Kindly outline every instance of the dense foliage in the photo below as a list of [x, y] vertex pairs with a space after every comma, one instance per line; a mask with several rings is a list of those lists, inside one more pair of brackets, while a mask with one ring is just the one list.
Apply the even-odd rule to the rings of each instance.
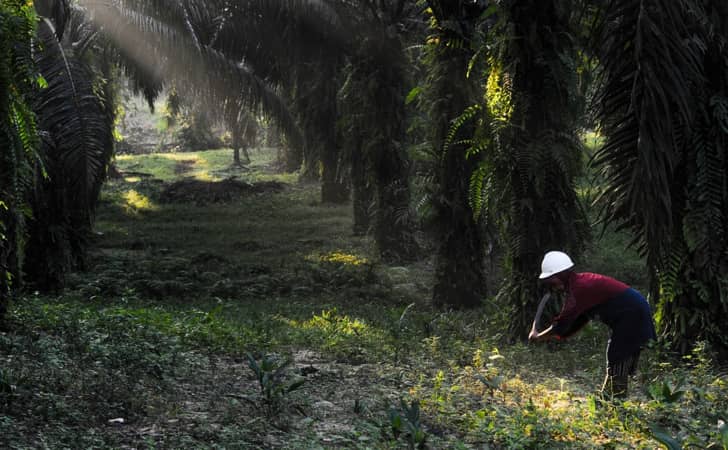
[[596, 156], [595, 164], [603, 169], [606, 181], [601, 199], [604, 218], [634, 230], [635, 238], [646, 256], [652, 279], [652, 297], [658, 301], [658, 324], [678, 352], [686, 353], [698, 338], [708, 340], [724, 359], [728, 353], [728, 343], [715, 319], [728, 312], [726, 275], [728, 244], [725, 237], [728, 206], [725, 96], [728, 55], [726, 48], [726, 6], [720, 1], [652, 2], [614, 1], [605, 11], [598, 37], [598, 55], [602, 72], [598, 111], [606, 141]]
[[32, 5], [19, 1], [11, 1], [0, 4], [0, 233], [0, 321], [5, 314], [12, 284], [18, 285], [21, 278], [21, 272], [28, 206], [26, 196], [32, 182], [33, 170], [36, 164], [39, 141], [36, 118], [31, 106], [34, 92], [43, 81], [36, 71], [32, 53], [32, 40], [35, 34], [36, 16]]

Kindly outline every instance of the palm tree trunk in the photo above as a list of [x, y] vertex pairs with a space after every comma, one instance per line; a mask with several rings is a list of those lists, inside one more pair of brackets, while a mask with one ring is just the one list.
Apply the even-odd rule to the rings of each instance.
[[[429, 79], [433, 108], [431, 112], [432, 127], [435, 131], [433, 140], [440, 156], [436, 182], [437, 190], [433, 196], [436, 215], [436, 238], [437, 244], [433, 298], [435, 304], [459, 307], [474, 307], [480, 304], [485, 294], [484, 251], [481, 233], [469, 203], [470, 187], [469, 182], [480, 161], [476, 157], [466, 158], [467, 145], [455, 144], [446, 147], [446, 138], [452, 120], [462, 114], [474, 98], [471, 82], [465, 77], [472, 52], [464, 45], [447, 45], [449, 38], [468, 42], [471, 36], [451, 36], [449, 30], [440, 29], [440, 45], [434, 46]], [[461, 2], [438, 2], [434, 9], [438, 23], [453, 21], [460, 23], [474, 21], [476, 17], [463, 17], [467, 10]], [[468, 138], [474, 134], [474, 125], [470, 124], [459, 129], [459, 134]]]
[[331, 117], [331, 121], [327, 122], [330, 128], [323, 131], [321, 162], [322, 171], [321, 176], [321, 199], [322, 203], [340, 204], [348, 201], [349, 197], [349, 190], [347, 184], [343, 182], [339, 174], [339, 149], [335, 137], [335, 121]]
[[377, 207], [375, 231], [374, 235], [381, 257], [387, 262], [403, 262], [415, 260], [421, 251], [414, 237], [414, 223], [410, 211], [409, 160], [403, 150], [395, 146], [394, 148], [380, 148], [375, 166], [377, 186]]
[[241, 167], [240, 153], [240, 149], [239, 147], [234, 145], [233, 148], [233, 165], [237, 167]]
[[237, 167], [241, 167], [240, 152], [241, 140], [240, 131], [236, 120], [232, 125], [233, 128], [232, 133], [232, 140], [231, 144], [233, 148], [233, 165]]
[[12, 294], [11, 288], [17, 288], [22, 287], [22, 273], [19, 267], [20, 236], [19, 231], [21, 224], [19, 214], [13, 209], [6, 210], [0, 207], [0, 222], [2, 234], [2, 240], [0, 240], [0, 328], [4, 320], [9, 306], [9, 302]]
[[370, 150], [370, 156], [373, 160], [374, 175], [377, 192], [377, 208], [374, 235], [380, 254], [385, 261], [412, 261], [418, 257], [420, 249], [414, 236], [415, 224], [410, 203], [410, 161], [403, 144], [405, 140], [405, 104], [404, 99], [405, 85], [404, 58], [401, 41], [380, 40], [377, 44], [383, 46], [369, 50], [375, 55], [382, 58], [372, 65], [371, 85], [380, 89], [369, 89], [366, 94], [373, 97], [366, 104], [377, 105], [370, 131], [371, 142], [365, 144]]
[[353, 216], [353, 231], [355, 235], [366, 235], [370, 230], [372, 219], [372, 206], [375, 201], [375, 197], [376, 193], [371, 182], [369, 163], [363, 149], [362, 138], [358, 137], [353, 145], [351, 157], [351, 173]]
[[307, 182], [319, 181], [321, 178], [319, 171], [319, 160], [320, 156], [318, 151], [313, 151], [313, 146], [308, 141], [301, 149], [302, 159], [301, 170], [299, 176], [300, 180]]
[[340, 150], [337, 140], [336, 131], [337, 105], [335, 76], [336, 72], [334, 65], [327, 65], [328, 72], [317, 84], [317, 93], [315, 97], [321, 102], [319, 116], [317, 120], [317, 128], [321, 150], [320, 160], [321, 164], [321, 197], [322, 203], [342, 204], [348, 201], [349, 195], [348, 187], [343, 181], [339, 173], [340, 165], [339, 159]]

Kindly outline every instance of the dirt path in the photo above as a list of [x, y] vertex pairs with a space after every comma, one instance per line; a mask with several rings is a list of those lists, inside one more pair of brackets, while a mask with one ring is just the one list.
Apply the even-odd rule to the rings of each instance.
[[138, 448], [140, 442], [153, 443], [162, 448], [176, 448], [184, 443], [185, 438], [214, 443], [219, 436], [239, 433], [240, 442], [250, 446], [262, 448], [300, 448], [316, 442], [325, 447], [349, 447], [368, 442], [372, 437], [364, 433], [379, 412], [397, 401], [403, 386], [393, 375], [397, 369], [389, 365], [379, 364], [351, 365], [326, 361], [322, 356], [314, 352], [303, 350], [294, 353], [289, 374], [306, 379], [301, 389], [286, 395], [282, 400], [280, 410], [271, 414], [266, 411], [259, 393], [259, 384], [245, 360], [195, 354], [187, 355], [187, 369], [172, 380], [174, 387], [166, 400], [150, 406], [150, 420], [137, 423], [122, 423], [121, 418], [109, 424], [124, 444], [124, 448]]

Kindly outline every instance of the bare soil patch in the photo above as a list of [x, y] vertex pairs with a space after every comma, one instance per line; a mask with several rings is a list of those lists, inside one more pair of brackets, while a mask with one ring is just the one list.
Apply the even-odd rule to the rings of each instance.
[[187, 160], [181, 160], [176, 163], [174, 169], [174, 173], [179, 175], [185, 173], [192, 171], [193, 167], [196, 163], [196, 160], [192, 159]]
[[212, 182], [193, 179], [185, 179], [173, 183], [164, 189], [160, 195], [160, 203], [176, 203], [193, 202], [198, 204], [219, 203], [226, 203], [248, 195], [282, 192], [287, 186], [283, 183], [273, 181], [250, 183], [231, 178], [225, 180]]

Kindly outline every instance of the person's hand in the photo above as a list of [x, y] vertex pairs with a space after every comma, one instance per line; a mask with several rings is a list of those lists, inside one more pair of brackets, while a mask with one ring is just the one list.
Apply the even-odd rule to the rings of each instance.
[[534, 341], [538, 337], [538, 333], [535, 328], [532, 328], [530, 332], [528, 337], [529, 341]]

